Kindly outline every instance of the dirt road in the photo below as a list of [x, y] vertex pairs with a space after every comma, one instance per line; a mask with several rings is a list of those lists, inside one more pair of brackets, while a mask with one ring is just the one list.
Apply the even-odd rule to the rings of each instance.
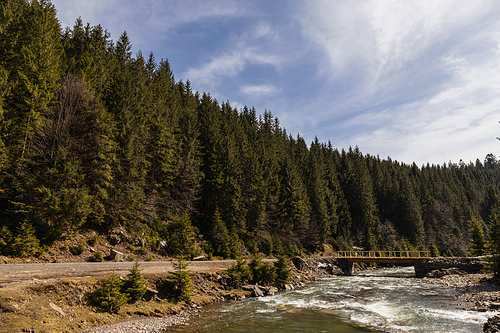
[[[69, 278], [76, 278], [94, 276], [102, 276], [114, 272], [120, 274], [124, 274], [128, 273], [135, 262], [99, 262], [95, 263], [87, 262], [78, 262], [76, 263], [44, 263], [22, 264], [0, 264], [0, 288], [10, 284], [33, 281], [34, 282], [54, 279]], [[235, 263], [235, 260], [218, 260], [216, 261], [193, 261], [189, 262], [188, 270], [195, 271], [219, 270], [228, 268]], [[147, 261], [139, 263], [142, 273], [158, 273], [173, 271], [172, 261]]]

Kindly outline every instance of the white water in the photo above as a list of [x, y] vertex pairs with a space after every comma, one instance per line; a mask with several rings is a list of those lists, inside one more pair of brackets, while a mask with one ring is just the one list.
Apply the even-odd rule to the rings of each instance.
[[419, 279], [413, 278], [413, 267], [363, 272], [351, 277], [337, 277], [323, 280], [299, 290], [281, 293], [277, 295], [247, 300], [235, 303], [217, 305], [207, 311], [202, 319], [185, 328], [191, 332], [359, 332], [467, 332], [482, 332], [483, 322], [497, 313], [467, 311], [456, 307], [458, 291], [426, 283]]

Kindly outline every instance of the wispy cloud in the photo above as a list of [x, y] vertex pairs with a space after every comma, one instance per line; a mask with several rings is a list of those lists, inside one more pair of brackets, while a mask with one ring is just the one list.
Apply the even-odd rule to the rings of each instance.
[[271, 95], [275, 94], [278, 90], [273, 85], [267, 84], [263, 84], [265, 85], [246, 85], [241, 87], [241, 91], [245, 94], [252, 95]]
[[[464, 159], [482, 158], [499, 144], [494, 138], [499, 129], [497, 122], [500, 85], [499, 37], [500, 27], [497, 15], [499, 7], [494, 1], [469, 2], [451, 1], [366, 1], [362, 2], [340, 1], [316, 1], [304, 7], [300, 20], [303, 33], [322, 57], [324, 66], [318, 67], [319, 79], [326, 85], [322, 92], [323, 100], [314, 107], [322, 112], [300, 117], [294, 121], [309, 124], [305, 132], [316, 132], [322, 140], [331, 139], [339, 147], [359, 145], [363, 152], [388, 156], [410, 163], [415, 160], [419, 163]], [[321, 124], [316, 119], [329, 119]], [[323, 98], [330, 91], [332, 98]]]
[[[210, 60], [196, 67], [189, 68], [182, 76], [194, 82], [199, 86], [206, 87], [211, 90], [217, 91], [222, 81], [226, 78], [236, 76], [246, 69], [250, 65], [267, 65], [275, 68], [279, 68], [283, 61], [283, 57], [266, 50], [263, 46], [267, 40], [276, 38], [276, 34], [272, 29], [270, 25], [261, 23], [240, 35], [231, 37], [224, 50], [211, 56]], [[241, 88], [242, 91], [246, 89]]]
[[204, 21], [219, 20], [225, 18], [233, 18], [245, 15], [251, 10], [246, 3], [233, 0], [222, 0], [215, 2], [209, 2], [202, 0], [171, 0], [167, 1], [148, 1], [152, 9], [150, 18], [148, 24], [153, 27], [159, 32], [166, 32], [177, 26], [190, 23]]
[[500, 60], [497, 55], [498, 43], [490, 43], [488, 48], [483, 48], [483, 58], [465, 57], [456, 58], [448, 57], [442, 58], [442, 67], [452, 73], [452, 79], [439, 91], [425, 99], [384, 110], [368, 113], [350, 120], [345, 125], [350, 127], [367, 128], [367, 132], [356, 135], [350, 139], [368, 151], [380, 153], [384, 157], [388, 155], [404, 161], [417, 161], [421, 164], [438, 160], [458, 162], [462, 158], [466, 163], [477, 158], [483, 159], [486, 154], [500, 150], [496, 137], [500, 130], [497, 122], [500, 118]]
[[323, 74], [334, 79], [357, 76], [358, 84], [365, 94], [374, 94], [389, 88], [393, 89], [415, 69], [412, 65], [423, 60], [430, 53], [439, 52], [451, 38], [457, 37], [456, 33], [475, 22], [491, 10], [490, 2], [434, 1], [366, 1], [362, 2], [342, 1], [325, 1], [310, 2], [304, 8], [305, 14], [298, 16], [305, 36], [309, 38], [325, 53], [327, 66], [322, 66]]

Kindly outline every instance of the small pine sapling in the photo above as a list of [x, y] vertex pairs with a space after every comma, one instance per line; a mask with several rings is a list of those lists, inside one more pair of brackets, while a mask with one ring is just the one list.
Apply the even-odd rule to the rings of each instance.
[[129, 303], [133, 303], [140, 299], [145, 293], [147, 289], [146, 283], [143, 278], [139, 268], [139, 263], [135, 261], [135, 263], [129, 274], [127, 275], [127, 279], [124, 285], [124, 291], [128, 298]]

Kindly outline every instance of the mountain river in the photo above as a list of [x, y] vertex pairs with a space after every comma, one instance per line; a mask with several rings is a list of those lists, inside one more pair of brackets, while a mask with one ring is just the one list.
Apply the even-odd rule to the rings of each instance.
[[413, 267], [405, 267], [362, 272], [352, 277], [337, 277], [325, 279], [298, 290], [282, 292], [274, 296], [248, 299], [236, 302], [225, 302], [212, 305], [202, 310], [201, 315], [190, 320], [186, 326], [169, 329], [174, 332], [256, 332], [260, 333], [275, 332], [334, 332], [338, 333], [363, 332], [462, 332], [466, 333], [481, 332], [483, 323], [497, 313], [467, 311], [457, 307], [457, 291], [414, 278]]

